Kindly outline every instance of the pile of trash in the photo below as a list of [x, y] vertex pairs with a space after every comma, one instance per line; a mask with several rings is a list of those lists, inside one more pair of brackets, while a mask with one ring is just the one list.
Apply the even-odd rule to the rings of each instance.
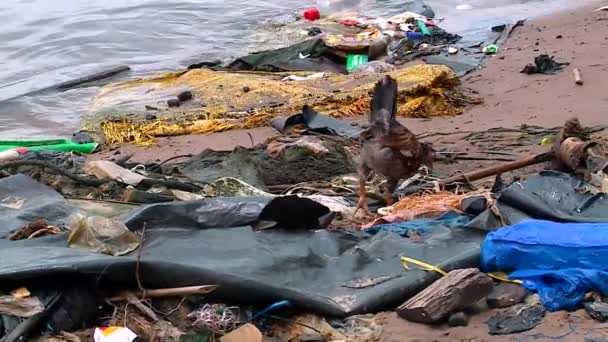
[[[562, 128], [533, 130], [521, 143], [538, 144], [546, 152], [466, 172], [442, 173], [422, 167], [395, 188], [376, 175], [364, 178], [359, 153], [376, 126], [342, 120], [371, 112], [374, 83], [393, 88], [394, 105], [381, 113], [423, 118], [458, 114], [476, 99], [458, 89], [458, 76], [479, 64], [460, 61], [468, 52], [456, 45], [461, 38], [443, 31], [428, 6], [422, 15], [408, 12], [389, 18], [346, 17], [325, 19], [312, 10], [305, 14], [308, 26], [330, 21], [348, 30], [347, 34], [310, 26], [309, 39], [286, 48], [252, 54], [224, 66], [202, 63], [182, 72], [104, 86], [96, 98], [88, 122], [101, 124], [65, 140], [0, 141], [0, 341], [242, 341], [376, 341], [382, 339], [382, 311], [416, 324], [466, 326], [471, 319], [483, 313], [492, 315], [486, 322], [489, 335], [507, 335], [528, 331], [542, 323], [547, 312], [584, 309], [592, 320], [608, 320], [608, 258], [608, 201], [608, 159], [601, 141], [591, 135], [607, 128], [585, 129], [576, 118], [568, 120]], [[278, 134], [258, 145], [226, 151], [211, 151], [142, 163], [131, 161], [132, 156], [116, 150], [110, 159], [88, 154], [122, 143], [153, 144], [158, 136], [216, 132], [262, 126], [272, 126]], [[446, 151], [429, 149], [390, 115], [385, 123], [419, 149], [398, 152], [423, 158], [433, 153], [437, 163]], [[497, 39], [474, 48], [489, 54], [518, 25], [493, 28]], [[472, 132], [466, 138], [487, 148], [488, 139], [481, 132]], [[428, 64], [400, 67], [401, 63], [423, 56]], [[502, 173], [521, 171], [511, 182], [504, 183]], [[375, 83], [386, 73], [396, 82]], [[360, 211], [362, 199], [375, 214]], [[493, 186], [477, 182], [496, 176]], [[521, 169], [542, 164], [542, 172]]]
[[[362, 130], [306, 108], [300, 114], [276, 119], [272, 124], [284, 134], [259, 146], [227, 152], [206, 151], [179, 163], [131, 164], [127, 156], [118, 161], [85, 159], [76, 152], [58, 151], [44, 141], [26, 144], [37, 151], [18, 151], [18, 157], [0, 163], [0, 227], [1, 333], [5, 341], [30, 340], [62, 341], [109, 340], [184, 341], [200, 340], [245, 341], [277, 340], [374, 341], [381, 337], [383, 324], [376, 313], [390, 309], [409, 322], [462, 326], [481, 311], [497, 310], [487, 322], [489, 334], [502, 335], [527, 331], [542, 323], [546, 311], [585, 309], [593, 319], [606, 319], [603, 252], [608, 244], [602, 231], [608, 219], [604, 192], [607, 157], [576, 119], [569, 120], [554, 138], [550, 170], [505, 185], [498, 181], [492, 189], [471, 186], [485, 169], [450, 178], [435, 177], [424, 168], [397, 189], [398, 201], [383, 208], [382, 184], [374, 177], [366, 184], [371, 207], [379, 209], [375, 218], [356, 213], [358, 178], [352, 176], [359, 146], [353, 138]], [[536, 157], [531, 164], [550, 160]], [[501, 169], [512, 170], [511, 162]]]

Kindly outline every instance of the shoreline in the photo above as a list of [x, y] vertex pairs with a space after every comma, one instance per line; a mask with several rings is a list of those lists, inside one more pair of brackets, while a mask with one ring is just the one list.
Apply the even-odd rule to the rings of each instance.
[[[477, 93], [485, 103], [466, 108], [461, 115], [449, 117], [434, 117], [430, 119], [398, 118], [417, 135], [432, 132], [481, 131], [499, 127], [512, 128], [523, 124], [547, 127], [559, 127], [570, 117], [577, 116], [584, 126], [602, 125], [605, 121], [603, 117], [608, 111], [608, 95], [602, 93], [603, 80], [608, 77], [608, 56], [602, 53], [608, 48], [608, 34], [601, 31], [608, 19], [608, 12], [592, 12], [604, 2], [595, 0], [593, 3], [532, 19], [516, 29], [497, 54], [488, 59], [481, 68], [461, 78], [461, 86]], [[270, 127], [263, 127], [249, 130], [235, 130], [210, 134], [160, 137], [155, 146], [147, 147], [132, 145], [124, 145], [117, 147], [121, 154], [135, 153], [131, 160], [139, 162], [163, 160], [181, 154], [197, 154], [206, 148], [228, 151], [238, 146], [251, 147], [252, 138], [255, 145], [279, 134]], [[534, 57], [543, 53], [554, 55], [557, 61], [571, 63], [564, 70], [554, 75], [530, 75], [519, 73], [525, 65], [533, 62]], [[580, 86], [575, 84], [572, 70], [575, 66], [581, 71], [584, 84]], [[92, 158], [108, 158], [116, 153], [115, 149], [97, 155]], [[429, 142], [454, 144], [453, 139], [433, 139]], [[352, 120], [361, 123], [365, 123], [365, 115]]]

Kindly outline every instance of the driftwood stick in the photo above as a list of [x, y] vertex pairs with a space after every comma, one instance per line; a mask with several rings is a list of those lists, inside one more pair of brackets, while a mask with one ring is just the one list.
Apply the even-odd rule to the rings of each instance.
[[583, 85], [583, 82], [580, 71], [578, 68], [574, 68], [573, 71], [574, 78], [577, 85]]
[[[145, 291], [145, 298], [156, 298], [177, 297], [195, 295], [200, 295], [207, 294], [213, 291], [219, 287], [216, 285], [203, 285], [199, 286], [194, 286], [173, 288], [157, 289], [149, 289]], [[130, 300], [131, 296], [134, 295], [138, 298], [140, 298], [144, 295], [144, 291], [134, 291], [130, 292], [126, 292], [114, 297], [109, 298], [109, 301], [113, 302], [126, 301]]]
[[542, 154], [507, 163], [489, 167], [455, 176], [440, 180], [440, 183], [446, 185], [467, 180], [474, 181], [499, 174], [515, 170], [529, 166], [542, 163], [552, 159], [553, 157], [552, 153], [547, 152]]

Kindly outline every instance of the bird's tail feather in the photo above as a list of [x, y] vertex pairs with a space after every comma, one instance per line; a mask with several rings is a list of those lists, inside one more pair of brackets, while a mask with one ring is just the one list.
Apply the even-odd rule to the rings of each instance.
[[[395, 117], [397, 109], [397, 92], [398, 90], [397, 83], [394, 79], [387, 75], [375, 85], [375, 86], [371, 103], [371, 108], [369, 118], [369, 122], [372, 123], [378, 120], [386, 121], [390, 121]], [[386, 118], [381, 118], [384, 116], [389, 116]]]

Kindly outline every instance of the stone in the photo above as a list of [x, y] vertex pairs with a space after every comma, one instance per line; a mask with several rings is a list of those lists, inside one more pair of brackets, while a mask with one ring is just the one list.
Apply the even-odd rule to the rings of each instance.
[[177, 99], [181, 102], [185, 102], [193, 99], [193, 95], [191, 91], [185, 91], [179, 94], [178, 93]]
[[167, 105], [170, 107], [179, 107], [181, 104], [179, 100], [177, 99], [171, 99], [167, 101]]
[[487, 298], [487, 303], [490, 308], [504, 308], [512, 306], [523, 302], [528, 294], [528, 290], [518, 284], [507, 282], [502, 282], [495, 286], [491, 294]]
[[262, 342], [263, 337], [260, 331], [253, 324], [247, 323], [233, 331], [220, 338], [220, 342]]
[[468, 324], [468, 316], [463, 312], [458, 312], [451, 314], [448, 320], [448, 325], [452, 327], [463, 326], [467, 326]]

